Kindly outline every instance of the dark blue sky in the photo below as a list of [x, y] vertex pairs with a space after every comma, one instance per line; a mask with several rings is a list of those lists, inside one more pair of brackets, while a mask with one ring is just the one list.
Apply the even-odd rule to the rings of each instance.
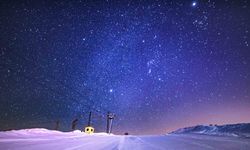
[[153, 134], [164, 133], [182, 127], [199, 124], [221, 124], [228, 123], [249, 122], [250, 106], [250, 56], [249, 39], [250, 15], [249, 2], [243, 0], [207, 1], [173, 1], [157, 0], [119, 1], [113, 0], [97, 1], [78, 0], [80, 1], [0, 1], [0, 90], [0, 130], [36, 127], [44, 127], [53, 128], [56, 120], [60, 120], [60, 130], [69, 130], [71, 121], [76, 118], [81, 119], [77, 126], [80, 130], [86, 125], [88, 112], [93, 110], [93, 126], [99, 131], [105, 131], [105, 116], [107, 111], [115, 112], [114, 133], [121, 133], [128, 132], [132, 134]]

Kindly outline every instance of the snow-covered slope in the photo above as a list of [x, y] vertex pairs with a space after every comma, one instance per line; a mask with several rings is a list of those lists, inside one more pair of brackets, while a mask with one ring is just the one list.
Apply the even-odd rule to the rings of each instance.
[[193, 127], [189, 127], [177, 130], [171, 133], [180, 134], [185, 134], [189, 133], [202, 134], [212, 135], [229, 136], [233, 136], [246, 137], [250, 137], [250, 123], [244, 123], [242, 124], [238, 124], [220, 125], [222, 126], [215, 125], [211, 125], [207, 126], [203, 125], [198, 125]]
[[220, 150], [250, 150], [250, 139], [246, 138], [214, 136], [203, 135], [199, 134], [175, 134], [152, 136], [135, 136], [127, 135], [129, 136], [119, 135], [109, 135], [105, 133], [97, 133], [89, 135], [79, 131], [67, 132], [63, 132], [55, 131], [44, 129], [26, 129], [22, 130], [14, 130], [10, 131], [0, 132], [0, 150], [65, 150], [202, 150], [209, 150], [213, 149]]

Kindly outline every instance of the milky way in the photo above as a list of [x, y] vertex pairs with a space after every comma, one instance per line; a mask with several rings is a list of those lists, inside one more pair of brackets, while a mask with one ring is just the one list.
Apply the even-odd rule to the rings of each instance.
[[214, 0], [202, 1], [146, 1], [118, 1], [114, 0], [96, 1], [80, 0], [76, 1], [43, 1], [39, 2], [31, 1], [0, 1], [0, 42], [1, 46], [0, 57], [0, 130], [36, 127], [45, 127], [53, 129], [57, 120], [60, 122], [60, 130], [70, 130], [71, 121], [76, 118], [80, 119], [76, 128], [81, 129], [86, 125], [89, 111], [93, 111], [93, 125], [97, 131], [105, 131], [105, 118], [108, 110], [116, 114], [113, 129], [114, 133], [149, 134], [155, 134], [164, 133], [182, 127], [199, 124], [221, 124], [228, 123], [249, 122], [250, 118], [250, 51], [249, 42], [250, 13], [249, 2], [241, 0], [227, 0], [218, 2]]

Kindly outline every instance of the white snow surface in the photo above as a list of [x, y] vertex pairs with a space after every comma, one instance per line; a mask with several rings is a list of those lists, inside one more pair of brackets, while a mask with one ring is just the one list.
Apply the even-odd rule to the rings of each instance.
[[0, 150], [250, 150], [250, 139], [237, 137], [208, 135], [196, 134], [177, 134], [157, 135], [151, 136], [113, 135], [109, 135], [105, 133], [96, 133], [89, 135], [82, 132], [78, 130], [71, 132], [63, 132], [37, 128], [35, 129], [30, 129], [16, 130], [0, 132]]
[[219, 125], [221, 126], [215, 125], [199, 125], [191, 127], [188, 127], [177, 130], [171, 133], [178, 134], [185, 134], [189, 133], [198, 134], [212, 135], [221, 136], [228, 136], [243, 137], [250, 138], [250, 123], [242, 123], [240, 124], [235, 124]]

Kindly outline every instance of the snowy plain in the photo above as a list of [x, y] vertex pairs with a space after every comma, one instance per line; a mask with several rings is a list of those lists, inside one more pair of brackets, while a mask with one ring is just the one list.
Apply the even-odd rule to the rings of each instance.
[[217, 136], [213, 135], [193, 134], [172, 134], [152, 136], [112, 135], [108, 135], [105, 133], [96, 133], [89, 135], [79, 131], [67, 132], [62, 132], [44, 129], [26, 129], [22, 130], [14, 130], [10, 131], [0, 132], [0, 150], [250, 150], [250, 138], [245, 138], [230, 136]]

